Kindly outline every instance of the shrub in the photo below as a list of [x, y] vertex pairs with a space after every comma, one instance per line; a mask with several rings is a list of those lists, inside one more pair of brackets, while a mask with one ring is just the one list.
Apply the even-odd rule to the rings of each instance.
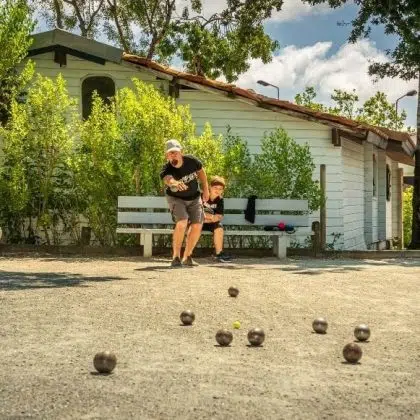
[[321, 190], [318, 182], [311, 179], [315, 168], [308, 144], [299, 145], [282, 129], [278, 129], [270, 133], [265, 134], [262, 140], [261, 154], [255, 156], [252, 168], [252, 176], [250, 180], [254, 193], [260, 198], [273, 198], [275, 197], [287, 199], [308, 199], [310, 210], [315, 210], [320, 207], [322, 196]]
[[42, 230], [47, 244], [59, 242], [60, 231], [59, 224], [64, 224], [64, 229], [70, 229], [68, 214], [75, 207], [75, 188], [69, 166], [69, 161], [77, 134], [77, 113], [74, 101], [69, 97], [64, 79], [60, 76], [53, 80], [38, 75], [29, 91], [25, 103], [12, 102], [10, 117], [5, 127], [0, 129], [0, 135], [4, 140], [3, 154], [3, 163], [0, 168], [0, 185], [1, 191], [0, 216], [10, 242], [33, 241], [34, 234], [38, 229]]
[[412, 221], [413, 215], [412, 211], [413, 211], [412, 205], [413, 191], [413, 186], [408, 186], [410, 187], [406, 187], [403, 193], [403, 219], [404, 247], [406, 247], [410, 244], [411, 240], [412, 230]]

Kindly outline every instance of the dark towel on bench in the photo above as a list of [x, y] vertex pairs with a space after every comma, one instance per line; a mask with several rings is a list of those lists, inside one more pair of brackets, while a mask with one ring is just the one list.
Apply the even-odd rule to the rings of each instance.
[[247, 206], [245, 212], [245, 219], [251, 223], [255, 223], [256, 210], [256, 206], [255, 202], [257, 198], [257, 196], [255, 195], [249, 196]]

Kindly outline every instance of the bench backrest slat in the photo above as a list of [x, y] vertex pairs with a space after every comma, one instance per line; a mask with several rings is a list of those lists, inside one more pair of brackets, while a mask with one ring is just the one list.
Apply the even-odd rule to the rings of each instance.
[[[307, 200], [287, 199], [256, 199], [256, 211], [275, 211], [281, 209], [281, 211], [308, 211], [308, 204]], [[118, 207], [127, 209], [134, 208], [144, 208], [167, 209], [168, 205], [165, 197], [131, 196], [120, 196], [118, 199]], [[225, 198], [224, 200], [225, 210], [245, 210], [249, 199], [243, 198]]]
[[[227, 198], [225, 201], [225, 214], [223, 220], [223, 225], [250, 226], [254, 226], [277, 225], [280, 221], [300, 227], [308, 225], [309, 220], [307, 200], [260, 199], [256, 199], [256, 213], [255, 222], [251, 223], [245, 220], [244, 211], [247, 207], [248, 199], [240, 198]], [[168, 209], [168, 205], [165, 197], [160, 197], [120, 196], [118, 199], [118, 224], [124, 224], [153, 225], [170, 225], [174, 223]], [[277, 214], [261, 214], [258, 212], [274, 212]], [[292, 211], [298, 212], [301, 214], [283, 214]]]

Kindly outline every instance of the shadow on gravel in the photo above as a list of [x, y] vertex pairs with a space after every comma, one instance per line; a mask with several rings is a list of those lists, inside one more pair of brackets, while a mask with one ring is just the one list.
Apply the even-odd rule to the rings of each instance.
[[147, 267], [137, 268], [133, 270], [136, 271], [141, 271], [139, 272], [145, 271], [147, 272], [152, 271], [171, 270], [176, 270], [185, 269], [184, 267], [174, 268], [170, 267], [170, 266], [169, 262], [167, 265], [145, 266]]
[[37, 273], [15, 272], [5, 271], [0, 271], [0, 291], [7, 291], [31, 289], [50, 288], [75, 287], [87, 287], [89, 282], [103, 282], [117, 280], [124, 280], [124, 278], [112, 276], [96, 277], [87, 277], [79, 274], [55, 273], [45, 273], [41, 272]]

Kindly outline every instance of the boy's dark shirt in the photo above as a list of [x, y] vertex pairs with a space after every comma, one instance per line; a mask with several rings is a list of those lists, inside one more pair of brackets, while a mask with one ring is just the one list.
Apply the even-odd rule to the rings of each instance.
[[181, 198], [185, 200], [193, 200], [200, 196], [200, 192], [197, 177], [198, 179], [197, 171], [202, 170], [202, 163], [198, 159], [191, 155], [183, 155], [183, 164], [180, 168], [176, 168], [168, 162], [164, 165], [160, 173], [160, 177], [162, 180], [165, 176], [170, 175], [177, 181], [181, 181], [189, 188], [184, 191], [177, 191], [175, 192], [171, 191], [169, 187], [166, 188], [165, 193], [170, 196]]
[[224, 199], [221, 197], [217, 197], [213, 200], [209, 199], [206, 203], [203, 203], [204, 209], [204, 211], [207, 211], [208, 213], [215, 214], [224, 215]]

